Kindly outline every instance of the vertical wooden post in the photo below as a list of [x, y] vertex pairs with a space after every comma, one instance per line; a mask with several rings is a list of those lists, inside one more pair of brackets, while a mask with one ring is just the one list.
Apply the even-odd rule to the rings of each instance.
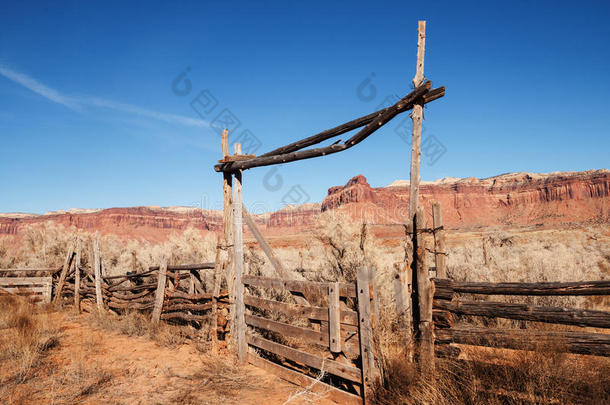
[[62, 271], [61, 271], [56, 294], [53, 300], [55, 302], [59, 302], [61, 298], [61, 295], [66, 278], [71, 265], [74, 252], [74, 245], [75, 244], [71, 243], [63, 264]]
[[432, 205], [433, 221], [435, 249], [435, 256], [436, 278], [447, 278], [446, 265], [446, 254], [445, 231], [442, 229], [443, 225], [441, 209], [441, 204], [436, 200]]
[[[411, 117], [413, 122], [411, 154], [410, 187], [410, 203], [409, 216], [412, 221], [417, 211], [419, 195], [420, 169], [421, 147], [421, 130], [423, 114], [423, 102], [418, 102], [413, 107]], [[417, 87], [423, 84], [424, 78], [425, 33], [426, 21], [418, 21], [418, 44], [416, 72], [413, 82], [414, 86]]]
[[94, 267], [95, 281], [96, 299], [98, 310], [102, 311], [104, 307], [101, 286], [101, 265], [99, 249], [99, 235], [96, 231], [94, 242]]
[[77, 240], [77, 245], [75, 262], [74, 291], [74, 303], [77, 313], [80, 313], [80, 277], [81, 255], [81, 241], [80, 236]]
[[[245, 329], [244, 327], [242, 340], [242, 322], [245, 327], [243, 301], [243, 289], [242, 276], [244, 271], [243, 242], [242, 196], [242, 175], [241, 171], [235, 171], [234, 176], [235, 181], [234, 188], [233, 212], [234, 234], [234, 280], [235, 312], [235, 323], [236, 329], [233, 333], [235, 346], [237, 350], [240, 362], [247, 362], [247, 345], [245, 341]], [[241, 143], [235, 143], [235, 155], [241, 154]]]
[[[233, 229], [234, 226], [233, 221], [233, 173], [223, 172], [223, 221], [224, 245], [227, 253], [225, 263], [223, 267], [225, 270], [225, 276], [230, 297], [230, 308], [229, 329], [232, 333], [234, 329], [234, 284], [233, 255], [234, 240]], [[223, 158], [229, 155], [228, 144], [228, 131], [226, 128], [222, 134], [222, 150]]]
[[428, 372], [434, 369], [434, 337], [432, 317], [433, 307], [432, 309], [434, 290], [434, 286], [430, 281], [426, 259], [426, 250], [425, 241], [421, 232], [425, 227], [425, 216], [423, 207], [419, 207], [416, 216], [416, 268], [417, 290], [417, 313], [418, 341], [419, 364], [423, 371]]
[[374, 360], [372, 327], [371, 320], [370, 295], [369, 270], [364, 266], [359, 269], [357, 276], [357, 291], [359, 323], [360, 348], [362, 364], [362, 377], [364, 392], [365, 403], [370, 403], [371, 395], [375, 372]]
[[339, 282], [329, 283], [328, 292], [329, 308], [329, 347], [331, 352], [336, 353], [341, 353], [341, 335], [340, 312], [340, 295]]
[[218, 330], [218, 297], [220, 293], [221, 272], [223, 266], [220, 255], [221, 251], [221, 238], [219, 234], [217, 237], [217, 247], [215, 261], [215, 266], [213, 276], [213, 286], [211, 319], [210, 332], [212, 339], [212, 346], [214, 351], [218, 353], [218, 340], [217, 336]]
[[411, 282], [412, 276], [410, 264], [406, 262], [399, 262], [394, 265], [393, 285], [395, 296], [397, 314], [399, 325], [410, 331], [411, 323]]
[[167, 265], [168, 261], [165, 255], [161, 259], [161, 261], [158, 273], [158, 280], [157, 287], [155, 295], [155, 300], [151, 319], [154, 324], [158, 324], [159, 323], [164, 301], [167, 272]]

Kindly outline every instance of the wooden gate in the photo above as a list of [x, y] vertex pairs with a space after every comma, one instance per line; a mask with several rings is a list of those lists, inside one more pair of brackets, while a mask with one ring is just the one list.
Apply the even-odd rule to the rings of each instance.
[[[370, 391], [377, 374], [374, 355], [375, 351], [372, 332], [375, 320], [374, 271], [364, 267], [359, 271], [357, 283], [317, 282], [289, 280], [244, 275], [242, 284], [246, 287], [243, 298], [244, 313], [243, 328], [239, 328], [240, 320], [236, 319], [238, 335], [241, 329], [244, 335], [236, 338], [245, 340], [249, 346], [248, 361], [252, 364], [265, 369], [286, 380], [340, 403], [361, 403], [370, 397]], [[286, 293], [306, 297], [311, 305], [295, 304], [272, 299]]]
[[0, 289], [19, 296], [26, 296], [30, 301], [34, 302], [51, 303], [52, 284], [52, 277], [0, 277]]

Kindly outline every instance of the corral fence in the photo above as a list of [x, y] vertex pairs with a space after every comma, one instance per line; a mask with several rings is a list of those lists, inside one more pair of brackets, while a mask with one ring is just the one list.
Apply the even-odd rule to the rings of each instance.
[[[475, 299], [482, 296], [591, 296], [610, 295], [610, 281], [568, 282], [512, 283], [460, 282], [444, 279], [433, 279], [434, 290], [433, 315], [437, 345], [454, 347], [458, 344], [527, 350], [534, 350], [548, 345], [554, 350], [572, 353], [602, 356], [610, 356], [610, 333], [596, 333], [596, 329], [610, 329], [610, 312], [549, 306], [537, 306], [524, 303], [513, 303]], [[493, 328], [475, 326], [468, 322], [468, 316], [477, 318], [482, 317], [489, 319], [497, 318], [581, 327], [581, 330], [556, 331], [535, 329]], [[441, 350], [441, 352], [457, 354], [456, 347], [452, 350]]]

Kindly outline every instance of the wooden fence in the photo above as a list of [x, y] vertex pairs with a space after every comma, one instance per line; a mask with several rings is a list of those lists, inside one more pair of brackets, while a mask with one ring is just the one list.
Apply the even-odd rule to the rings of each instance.
[[[243, 276], [243, 282], [248, 288], [243, 297], [244, 313], [243, 321], [237, 320], [238, 339], [244, 339], [249, 346], [248, 361], [289, 381], [317, 392], [324, 392], [327, 397], [339, 403], [362, 403], [363, 399], [369, 399], [372, 385], [377, 375], [373, 330], [375, 319], [376, 299], [374, 295], [374, 272], [363, 266], [359, 273], [357, 283], [329, 283], [291, 280], [253, 276]], [[311, 300], [310, 305], [305, 305], [283, 302], [267, 298], [274, 295], [270, 290], [303, 295]], [[252, 328], [246, 333], [246, 325]]]
[[52, 287], [52, 277], [48, 276], [46, 277], [0, 277], [0, 290], [8, 293], [26, 297], [32, 302], [37, 303], [51, 303]]
[[[610, 295], [610, 281], [527, 283], [488, 283], [458, 282], [445, 279], [433, 279], [434, 287], [433, 315], [437, 345], [463, 344], [514, 349], [534, 350], [543, 346], [550, 346], [555, 350], [572, 353], [602, 356], [610, 356], [610, 334], [591, 331], [590, 329], [610, 329], [610, 312], [547, 306], [536, 306], [526, 304], [475, 300], [471, 298], [465, 298], [460, 294], [515, 296], [581, 296]], [[550, 331], [535, 329], [490, 328], [473, 326], [466, 323], [456, 323], [455, 318], [469, 316], [507, 319], [584, 327], [589, 330], [567, 331]]]

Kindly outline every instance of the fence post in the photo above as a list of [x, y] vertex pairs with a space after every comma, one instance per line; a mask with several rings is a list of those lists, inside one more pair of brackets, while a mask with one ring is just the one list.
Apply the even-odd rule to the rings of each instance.
[[[236, 327], [234, 342], [236, 346], [239, 361], [243, 363], [247, 362], [247, 344], [245, 340], [245, 324], [244, 315], [245, 309], [243, 301], [243, 296], [244, 288], [242, 280], [242, 276], [244, 271], [243, 244], [243, 236], [242, 183], [242, 174], [239, 170], [234, 173], [234, 178], [235, 182], [234, 187], [233, 212], [234, 234], [234, 264], [235, 316], [234, 326]], [[235, 155], [241, 155], [241, 143], [235, 143]]]
[[434, 369], [434, 338], [432, 317], [433, 293], [434, 286], [430, 281], [426, 259], [426, 250], [425, 241], [422, 234], [422, 230], [425, 229], [425, 216], [423, 207], [419, 207], [416, 216], [416, 225], [414, 231], [416, 234], [416, 259], [417, 313], [418, 343], [418, 347], [419, 361], [424, 371], [430, 371]]
[[[230, 334], [234, 332], [234, 280], [233, 257], [234, 238], [233, 231], [233, 174], [229, 172], [223, 172], [223, 221], [224, 245], [227, 253], [225, 265], [223, 267], [225, 270], [225, 276], [229, 293], [230, 308], [229, 325]], [[223, 160], [229, 155], [228, 136], [228, 130], [224, 129], [222, 133], [221, 143]]]
[[373, 381], [375, 373], [373, 346], [373, 340], [371, 318], [369, 271], [367, 267], [363, 266], [359, 269], [357, 276], [357, 287], [359, 322], [360, 350], [361, 354], [363, 391], [365, 403], [370, 403]]
[[53, 300], [55, 302], [59, 302], [65, 281], [67, 275], [71, 265], [74, 252], [74, 243], [71, 243], [68, 251], [64, 261], [58, 284], [57, 291], [54, 293], [56, 294]]
[[341, 335], [340, 312], [340, 297], [339, 282], [329, 283], [328, 292], [329, 308], [329, 343], [330, 351], [334, 353], [341, 353]]
[[77, 240], [77, 245], [75, 263], [75, 274], [74, 278], [75, 282], [74, 289], [74, 303], [77, 313], [80, 313], [80, 276], [81, 254], [81, 240], [80, 236]]
[[217, 246], [214, 271], [213, 276], [212, 308], [211, 315], [212, 316], [210, 328], [210, 332], [212, 340], [212, 345], [215, 352], [218, 352], [218, 340], [217, 336], [218, 330], [218, 297], [220, 293], [220, 288], [222, 265], [220, 260], [221, 248], [221, 236], [217, 235]]
[[447, 278], [446, 267], [446, 255], [445, 232], [443, 228], [443, 225], [441, 209], [441, 204], [436, 200], [432, 205], [433, 223], [434, 233], [433, 231], [435, 245], [434, 249], [435, 253], [436, 278]]
[[99, 249], [99, 235], [96, 231], [94, 242], [94, 267], [95, 281], [96, 299], [98, 310], [102, 311], [104, 307], [103, 304], [103, 299], [101, 287], [101, 265]]
[[167, 257], [164, 255], [161, 259], [161, 261], [158, 273], [158, 278], [157, 289], [156, 289], [154, 306], [152, 314], [152, 321], [155, 325], [159, 323], [162, 310], [165, 293], [166, 278], [167, 268]]

